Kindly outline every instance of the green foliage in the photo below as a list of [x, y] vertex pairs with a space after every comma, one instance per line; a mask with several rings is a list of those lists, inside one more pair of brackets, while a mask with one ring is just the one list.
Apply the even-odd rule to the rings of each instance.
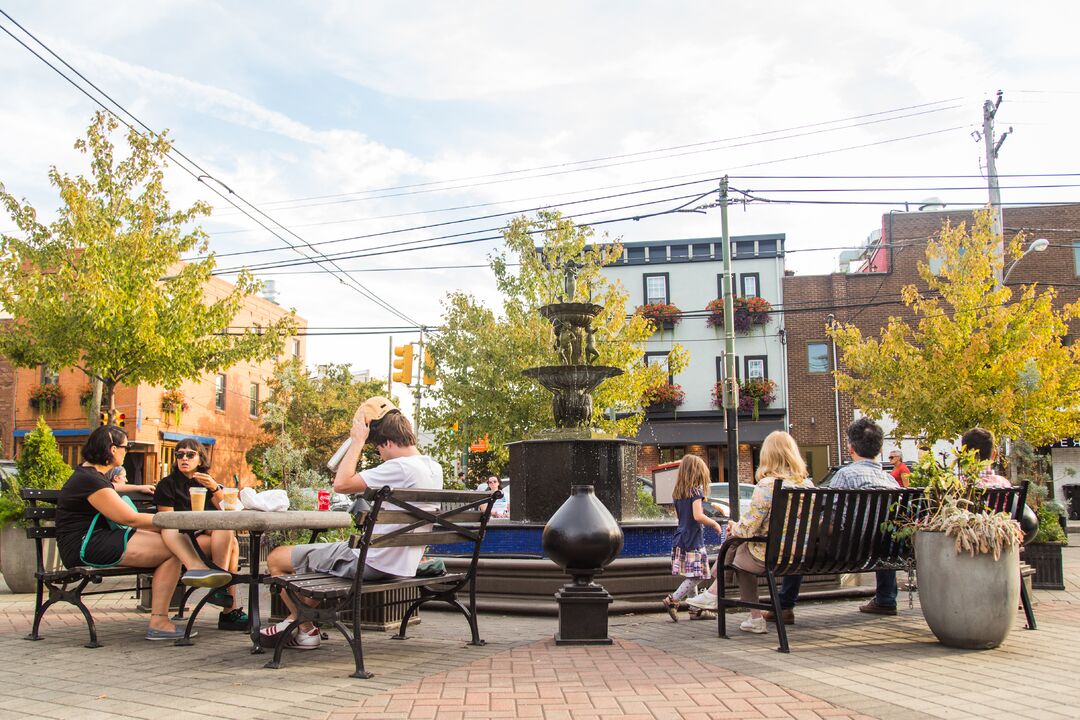
[[172, 209], [163, 184], [169, 142], [162, 136], [127, 133], [128, 155], [119, 157], [109, 137], [118, 126], [115, 120], [100, 111], [75, 147], [90, 158], [91, 177], [65, 175], [53, 166], [48, 173], [63, 202], [53, 223], [41, 224], [32, 205], [18, 200], [0, 183], [0, 199], [19, 231], [19, 236], [0, 234], [0, 305], [19, 320], [0, 328], [0, 351], [18, 366], [77, 367], [103, 383], [103, 404], [109, 408], [116, 383], [174, 386], [243, 361], [261, 361], [279, 353], [285, 337], [295, 332], [295, 319], [291, 315], [258, 331], [226, 332], [245, 298], [258, 290], [259, 284], [249, 273], [241, 273], [227, 295], [210, 302], [203, 295], [215, 266], [214, 256], [181, 264], [181, 256], [206, 253], [206, 233], [192, 224], [211, 210], [201, 201], [184, 210]]
[[1044, 503], [1036, 510], [1039, 522], [1037, 532], [1032, 542], [1039, 543], [1047, 543], [1068, 544], [1067, 536], [1060, 524], [1058, 512], [1052, 503]]
[[637, 506], [636, 517], [643, 519], [651, 519], [666, 518], [668, 514], [664, 507], [656, 503], [651, 493], [645, 489], [642, 483], [638, 482], [636, 486], [636, 500]]
[[[669, 372], [676, 373], [686, 366], [686, 351], [676, 345], [669, 357], [669, 367], [643, 364], [644, 343], [654, 332], [653, 324], [640, 315], [627, 315], [627, 292], [601, 275], [600, 268], [616, 259], [622, 248], [618, 243], [595, 243], [591, 228], [578, 227], [555, 212], [541, 212], [536, 219], [516, 218], [504, 231], [505, 249], [491, 257], [491, 266], [503, 302], [498, 312], [473, 296], [459, 292], [446, 296], [441, 328], [428, 345], [438, 368], [440, 384], [424, 396], [423, 427], [435, 430], [434, 454], [445, 459], [459, 457], [465, 445], [488, 434], [493, 458], [489, 469], [504, 469], [509, 456], [505, 445], [554, 426], [550, 394], [533, 380], [520, 375], [524, 368], [559, 364], [551, 323], [539, 315], [539, 307], [563, 299], [565, 277], [562, 269], [569, 260], [579, 265], [574, 288], [575, 301], [589, 301], [605, 306], [593, 324], [599, 358], [596, 364], [620, 367], [624, 374], [606, 381], [595, 391], [593, 425], [606, 431], [632, 437], [643, 419], [642, 399], [648, 389], [666, 381]], [[450, 429], [456, 420], [460, 424], [457, 433]], [[609, 419], [609, 409], [621, 417]]]
[[0, 527], [12, 524], [21, 524], [22, 514], [25, 506], [20, 496], [21, 488], [52, 489], [59, 489], [71, 475], [72, 469], [63, 459], [52, 431], [43, 418], [39, 416], [36, 428], [26, 435], [22, 452], [17, 460], [18, 476], [9, 480], [9, 486], [0, 496]]
[[[374, 380], [360, 382], [353, 379], [349, 365], [327, 365], [316, 375], [305, 369], [297, 358], [277, 365], [273, 375], [267, 382], [271, 397], [262, 406], [263, 428], [268, 438], [248, 451], [248, 461], [257, 477], [272, 487], [283, 483], [288, 488], [295, 481], [302, 487], [317, 487], [311, 483], [320, 482], [325, 487], [331, 478], [325, 464], [350, 432], [354, 413], [363, 401], [375, 395], [385, 395], [385, 384]], [[370, 447], [364, 450], [365, 466], [377, 462], [379, 457]]]
[[[1023, 438], [1037, 445], [1080, 433], [1080, 404], [1061, 400], [1076, 397], [1080, 390], [1080, 346], [1061, 344], [1070, 321], [1080, 316], [1080, 303], [1054, 310], [1055, 291], [1052, 287], [1039, 293], [1035, 285], [1023, 287], [1014, 300], [1011, 288], [995, 286], [995, 270], [1000, 271], [1003, 262], [996, 250], [1000, 237], [992, 232], [989, 212], [977, 212], [971, 227], [946, 225], [927, 245], [927, 259], [942, 261], [939, 275], [932, 273], [928, 264], [920, 263], [919, 270], [930, 291], [923, 295], [914, 285], [903, 289], [903, 299], [917, 320], [917, 326], [893, 316], [877, 338], [863, 338], [858, 328], [849, 324], [828, 330], [840, 350], [844, 368], [835, 378], [840, 389], [851, 394], [858, 408], [878, 419], [887, 412], [897, 424], [895, 435], [924, 438], [929, 442], [954, 438], [973, 426], [985, 427], [999, 437]], [[1017, 235], [1008, 246], [1008, 257], [1019, 258], [1024, 236]]]

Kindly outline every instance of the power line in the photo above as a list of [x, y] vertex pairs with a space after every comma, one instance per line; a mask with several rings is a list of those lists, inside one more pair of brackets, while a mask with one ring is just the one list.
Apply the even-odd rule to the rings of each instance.
[[[298, 248], [232, 200], [233, 196], [269, 221], [294, 237], [315, 252], [321, 254], [302, 238], [269, 216], [223, 183], [174, 146], [169, 154], [178, 166], [245, 215], [268, 231], [300, 255], [306, 257]], [[36, 42], [40, 46], [151, 135], [156, 135], [153, 130], [80, 72], [1, 8], [0, 13]], [[82, 87], [5, 27], [0, 25], [2, 30], [88, 98], [134, 132], [138, 132], [130, 123]], [[327, 272], [371, 301], [410, 323], [416, 323], [401, 311], [383, 300], [345, 273], [343, 279], [329, 269]], [[212, 180], [228, 190], [227, 196], [204, 180]], [[195, 172], [176, 159], [173, 152], [200, 172]]]

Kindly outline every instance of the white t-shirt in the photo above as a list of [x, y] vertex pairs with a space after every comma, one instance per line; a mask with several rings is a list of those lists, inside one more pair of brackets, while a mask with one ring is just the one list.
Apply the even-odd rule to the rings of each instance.
[[[388, 486], [394, 488], [431, 489], [443, 489], [443, 468], [428, 456], [416, 455], [391, 459], [373, 468], [363, 470], [360, 474], [367, 486], [373, 488]], [[401, 547], [369, 548], [365, 564], [382, 572], [398, 576], [413, 577], [426, 549], [421, 547]], [[374, 530], [375, 534], [384, 534], [406, 526], [402, 524], [376, 524]], [[417, 504], [426, 510], [436, 510], [437, 506], [433, 504]], [[383, 509], [394, 509], [389, 504]]]

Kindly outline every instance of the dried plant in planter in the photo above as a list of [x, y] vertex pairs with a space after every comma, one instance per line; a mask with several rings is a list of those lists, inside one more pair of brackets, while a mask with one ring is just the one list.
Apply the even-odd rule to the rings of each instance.
[[992, 553], [995, 560], [999, 559], [1003, 549], [1023, 543], [1023, 534], [1018, 525], [1007, 512], [988, 513], [977, 513], [965, 508], [963, 499], [953, 496], [943, 498], [942, 503], [917, 529], [932, 532], [943, 532], [948, 536], [955, 539], [955, 548], [957, 553], [965, 552], [974, 557], [978, 553]]

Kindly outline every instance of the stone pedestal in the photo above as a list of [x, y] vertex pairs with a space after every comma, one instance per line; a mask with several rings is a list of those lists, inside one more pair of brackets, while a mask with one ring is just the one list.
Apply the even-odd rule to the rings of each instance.
[[554, 594], [558, 605], [558, 631], [554, 637], [556, 645], [610, 645], [614, 643], [608, 635], [608, 610], [614, 598], [601, 586], [591, 582], [583, 585], [569, 582]]
[[509, 444], [511, 488], [511, 517], [516, 521], [546, 523], [569, 496], [573, 485], [593, 485], [596, 496], [617, 521], [633, 519], [637, 509], [635, 467], [638, 443], [632, 440], [617, 438], [590, 438], [555, 437], [527, 440]]

